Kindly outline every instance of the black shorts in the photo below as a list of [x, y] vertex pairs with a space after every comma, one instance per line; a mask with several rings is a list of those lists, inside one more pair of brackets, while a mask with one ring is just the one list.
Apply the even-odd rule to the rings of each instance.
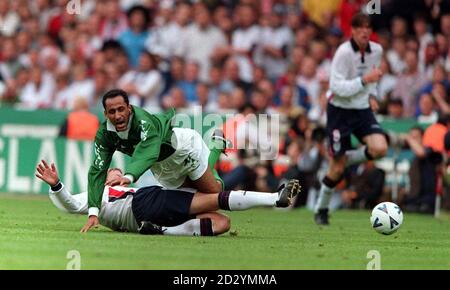
[[372, 134], [384, 134], [382, 129], [370, 108], [366, 109], [345, 109], [337, 107], [329, 103], [327, 107], [327, 132], [329, 140], [329, 148], [331, 157], [338, 157], [344, 155], [346, 151], [353, 149], [351, 142], [351, 134], [355, 135], [359, 140], [362, 143], [363, 138]]
[[189, 212], [194, 193], [185, 191], [162, 189], [164, 188], [157, 186], [152, 186], [148, 187], [142, 188], [135, 193], [132, 202], [132, 211], [139, 226], [145, 220], [160, 226], [176, 226], [196, 217], [194, 215], [190, 215]]

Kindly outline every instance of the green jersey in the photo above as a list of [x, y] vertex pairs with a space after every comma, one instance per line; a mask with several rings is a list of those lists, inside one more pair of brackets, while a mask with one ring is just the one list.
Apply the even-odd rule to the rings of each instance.
[[88, 176], [88, 202], [89, 208], [101, 208], [101, 204], [104, 185], [106, 177], [114, 152], [119, 151], [132, 157], [131, 161], [124, 175], [132, 175], [135, 181], [156, 162], [161, 161], [171, 155], [174, 151], [171, 145], [172, 127], [171, 122], [175, 114], [174, 108], [162, 114], [151, 114], [140, 108], [132, 106], [132, 112], [127, 130], [123, 132], [117, 132], [113, 124], [107, 120], [103, 122], [97, 132], [95, 140], [95, 145], [94, 160], [90, 168]]

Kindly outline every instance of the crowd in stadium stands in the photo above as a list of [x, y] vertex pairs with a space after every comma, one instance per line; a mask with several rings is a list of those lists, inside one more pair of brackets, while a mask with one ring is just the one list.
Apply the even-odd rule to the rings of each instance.
[[[32, 109], [77, 109], [81, 97], [91, 111], [102, 112], [101, 97], [108, 89], [119, 87], [130, 94], [132, 103], [154, 113], [174, 106], [178, 112], [190, 112], [194, 106], [202, 106], [203, 112], [220, 113], [240, 112], [244, 116], [254, 113], [281, 114], [280, 157], [265, 163], [252, 150], [238, 150], [225, 157], [219, 168], [228, 187], [274, 191], [283, 178], [300, 178], [305, 192], [310, 192], [297, 200], [297, 205], [311, 204], [319, 180], [326, 168], [328, 159], [325, 130], [328, 80], [332, 56], [339, 45], [350, 36], [350, 19], [357, 12], [365, 8], [368, 0], [195, 0], [187, 1], [165, 0], [1, 0], [0, 8], [0, 105]], [[440, 189], [438, 179], [446, 146], [433, 147], [434, 143], [445, 144], [444, 135], [436, 132], [447, 131], [450, 111], [450, 2], [441, 0], [383, 0], [378, 3], [381, 14], [373, 14], [374, 32], [372, 39], [383, 45], [384, 53], [381, 68], [384, 74], [378, 86], [381, 116], [387, 120], [414, 120], [415, 127], [407, 134], [391, 137], [391, 148], [409, 148], [412, 152], [409, 181], [399, 191], [399, 202], [408, 209], [429, 212], [434, 205], [434, 197]], [[349, 171], [336, 205], [342, 207], [370, 207], [389, 192], [389, 170], [372, 162]], [[68, 136], [72, 132], [69, 118], [60, 134]], [[425, 131], [430, 124], [442, 126], [429, 134]]]

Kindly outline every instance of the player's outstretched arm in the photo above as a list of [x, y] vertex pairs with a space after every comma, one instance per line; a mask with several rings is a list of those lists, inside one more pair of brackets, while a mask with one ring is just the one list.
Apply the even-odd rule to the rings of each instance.
[[89, 169], [88, 178], [88, 212], [89, 218], [87, 223], [81, 230], [82, 233], [89, 231], [92, 227], [96, 227], [99, 223], [98, 216], [101, 208], [103, 192], [108, 170], [114, 153], [114, 150], [107, 146], [108, 142], [103, 133], [99, 131], [97, 134], [95, 142], [94, 161]]
[[65, 188], [64, 184], [60, 181], [58, 173], [55, 164], [53, 163], [49, 166], [45, 160], [41, 160], [41, 162], [37, 165], [36, 169], [37, 171], [36, 176], [50, 186], [49, 198], [57, 208], [64, 212], [75, 214], [87, 214], [87, 203], [86, 198], [82, 196], [88, 194], [85, 192], [77, 195], [73, 195]]
[[45, 160], [41, 160], [41, 162], [36, 166], [37, 173], [34, 175], [46, 183], [51, 187], [54, 187], [60, 182], [58, 174], [56, 167], [54, 163], [53, 164], [52, 162], [50, 167]]

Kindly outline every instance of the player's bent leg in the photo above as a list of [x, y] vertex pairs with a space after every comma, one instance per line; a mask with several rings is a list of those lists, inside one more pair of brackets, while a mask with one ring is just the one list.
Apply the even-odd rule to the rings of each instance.
[[219, 235], [225, 233], [229, 231], [231, 227], [231, 221], [229, 217], [223, 214], [216, 212], [207, 212], [209, 213], [204, 213], [196, 216], [199, 219], [210, 219], [212, 222], [212, 230], [214, 235]]
[[189, 213], [192, 215], [196, 215], [201, 214], [207, 212], [211, 212], [219, 210], [219, 193], [213, 193], [215, 194], [207, 193], [201, 193], [197, 192], [194, 196], [191, 203]]
[[316, 205], [314, 218], [315, 222], [319, 225], [329, 225], [329, 205], [334, 188], [339, 184], [342, 178], [346, 164], [347, 158], [345, 155], [337, 158], [332, 159], [330, 162], [330, 166], [327, 174], [322, 181], [318, 199]]
[[203, 193], [217, 193], [221, 191], [222, 191], [222, 184], [219, 184], [216, 179], [211, 169], [211, 168], [208, 167], [202, 176], [196, 180], [191, 180], [194, 188]]
[[364, 138], [364, 142], [366, 143], [368, 152], [372, 159], [378, 159], [383, 157], [386, 156], [388, 149], [387, 139], [386, 139], [385, 135], [378, 133], [376, 134], [372, 134], [365, 137]]
[[218, 213], [204, 213], [206, 214], [197, 215], [197, 218], [188, 220], [180, 225], [167, 227], [157, 225], [151, 222], [142, 222], [138, 230], [139, 233], [145, 235], [161, 235], [184, 236], [213, 236], [222, 234], [226, 232], [230, 229], [230, 219], [225, 215]]

